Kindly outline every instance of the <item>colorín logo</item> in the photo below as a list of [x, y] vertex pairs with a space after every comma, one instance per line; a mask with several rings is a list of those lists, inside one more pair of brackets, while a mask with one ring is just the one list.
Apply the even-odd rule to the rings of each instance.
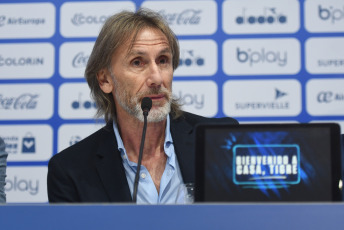
[[53, 45], [49, 43], [16, 43], [6, 44], [2, 43], [4, 44], [0, 44], [0, 79], [46, 79], [51, 77], [54, 73], [55, 50]]
[[109, 2], [103, 1], [99, 2], [95, 1], [93, 2], [69, 2], [65, 3], [61, 6], [60, 23], [60, 29], [62, 36], [67, 37], [97, 37], [99, 33], [102, 26], [106, 19], [114, 14], [124, 10], [135, 11], [135, 4], [130, 1], [125, 1]]

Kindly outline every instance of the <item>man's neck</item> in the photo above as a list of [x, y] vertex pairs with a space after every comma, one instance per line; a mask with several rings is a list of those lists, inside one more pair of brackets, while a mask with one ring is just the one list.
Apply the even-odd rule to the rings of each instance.
[[[131, 161], [136, 162], [138, 161], [139, 151], [141, 142], [143, 126], [145, 124], [136, 118], [130, 115], [128, 116], [117, 116], [117, 123], [122, 140], [128, 156]], [[143, 161], [156, 157], [163, 152], [165, 136], [166, 119], [160, 122], [153, 122], [147, 123], [146, 137], [145, 142], [144, 148]]]

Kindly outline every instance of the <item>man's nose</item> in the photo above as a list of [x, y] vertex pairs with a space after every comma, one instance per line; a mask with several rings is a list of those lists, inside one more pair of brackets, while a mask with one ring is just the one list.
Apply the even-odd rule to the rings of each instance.
[[162, 76], [161, 71], [157, 63], [152, 63], [149, 67], [148, 79], [147, 81], [148, 87], [157, 87], [161, 85], [162, 83]]

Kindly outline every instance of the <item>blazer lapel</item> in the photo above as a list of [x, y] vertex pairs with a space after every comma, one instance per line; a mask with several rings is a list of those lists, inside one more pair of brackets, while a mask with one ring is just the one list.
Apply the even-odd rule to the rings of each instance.
[[122, 159], [118, 150], [117, 142], [111, 125], [107, 125], [104, 129], [105, 134], [100, 142], [98, 152], [96, 153], [96, 157], [95, 161], [97, 170], [106, 191], [111, 202], [131, 202], [132, 200], [130, 193], [130, 191], [126, 177], [124, 168], [122, 163]]
[[176, 154], [181, 171], [183, 177], [184, 183], [190, 183], [195, 181], [195, 167], [194, 163], [195, 161], [194, 144], [193, 127], [186, 122], [184, 118], [181, 118], [173, 120], [171, 117], [171, 126], [170, 128]]

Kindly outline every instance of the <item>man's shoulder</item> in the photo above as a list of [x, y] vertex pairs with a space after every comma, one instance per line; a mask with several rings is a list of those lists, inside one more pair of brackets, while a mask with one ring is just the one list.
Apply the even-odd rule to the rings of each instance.
[[187, 112], [184, 111], [181, 117], [180, 117], [177, 119], [184, 120], [188, 123], [194, 126], [200, 123], [223, 123], [234, 124], [238, 124], [238, 122], [236, 119], [229, 117], [215, 118], [211, 118], [202, 116]]

